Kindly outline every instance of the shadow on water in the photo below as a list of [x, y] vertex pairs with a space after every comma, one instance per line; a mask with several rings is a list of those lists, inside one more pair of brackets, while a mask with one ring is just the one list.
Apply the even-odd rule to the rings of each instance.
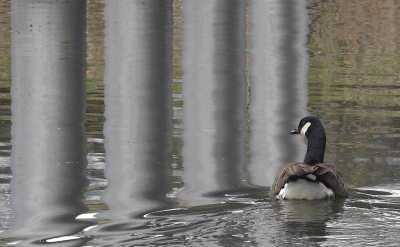
[[[12, 2], [11, 13], [12, 33], [11, 37], [12, 69], [11, 105], [12, 117], [12, 140], [11, 165], [13, 176], [11, 183], [12, 194], [11, 205], [14, 215], [11, 229], [2, 233], [2, 237], [28, 239], [19, 244], [23, 246], [32, 246], [42, 242], [50, 246], [79, 246], [86, 242], [85, 238], [74, 240], [69, 243], [53, 243], [52, 239], [79, 232], [93, 223], [78, 221], [75, 217], [88, 210], [82, 200], [85, 189], [89, 182], [85, 175], [87, 163], [86, 156], [85, 107], [86, 94], [85, 73], [85, 24], [85, 2], [53, 4], [47, 3], [36, 3], [16, 0]], [[66, 24], [66, 19], [71, 20]]]

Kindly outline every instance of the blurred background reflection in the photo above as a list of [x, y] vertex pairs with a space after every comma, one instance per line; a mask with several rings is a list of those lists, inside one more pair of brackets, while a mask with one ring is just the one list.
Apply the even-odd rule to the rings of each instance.
[[[51, 238], [77, 233], [92, 223], [79, 221], [74, 218], [88, 209], [82, 200], [85, 189], [89, 182], [85, 175], [87, 163], [85, 120], [86, 99], [85, 68], [85, 27], [86, 7], [85, 2], [65, 2], [58, 4], [47, 2], [19, 1], [12, 1], [11, 14], [12, 33], [11, 38], [12, 68], [11, 106], [12, 116], [12, 141], [11, 164], [13, 176], [11, 183], [12, 194], [11, 205], [14, 215], [11, 229], [2, 234], [6, 237], [29, 238], [21, 245], [29, 246], [39, 242], [48, 241], [51, 246]], [[86, 241], [78, 239], [71, 242], [78, 245]]]
[[308, 58], [305, 45], [306, 41], [308, 16], [305, 7], [306, 1], [261, 1], [255, 0], [250, 6], [250, 19], [251, 27], [249, 32], [251, 43], [249, 51], [251, 59], [249, 71], [251, 78], [251, 103], [249, 107], [252, 134], [250, 139], [251, 161], [249, 167], [252, 183], [267, 186], [272, 185], [275, 175], [282, 165], [294, 161], [303, 162], [306, 146], [302, 138], [298, 136], [290, 136], [290, 131], [296, 128], [301, 118], [309, 114], [306, 109], [307, 99], [306, 87]]
[[[106, 203], [109, 209], [100, 216], [112, 221], [93, 231], [106, 232], [130, 231], [136, 228], [145, 226], [147, 221], [142, 218], [145, 213], [164, 208], [173, 204], [165, 197], [172, 188], [172, 103], [171, 84], [172, 66], [170, 61], [172, 54], [172, 1], [152, 1], [144, 3], [137, 1], [109, 1], [105, 2], [105, 72], [104, 76], [105, 90], [105, 114], [106, 120], [104, 126], [106, 169], [105, 173], [108, 183], [101, 200]], [[123, 240], [116, 237], [101, 241], [102, 244], [115, 243]]]
[[245, 37], [246, 27], [246, 3], [242, 1], [198, 1], [190, 0], [183, 3], [183, 12], [184, 16], [182, 66], [184, 72], [182, 78], [182, 94], [185, 107], [183, 109], [183, 123], [184, 123], [182, 156], [184, 169], [182, 179], [185, 185], [184, 189], [177, 195], [180, 199], [184, 200], [191, 206], [211, 203], [219, 200], [210, 196], [219, 192], [242, 189], [246, 185], [246, 177], [244, 168], [247, 160], [246, 139], [248, 122], [246, 118], [247, 90], [248, 83], [245, 71], [247, 58], [245, 51], [247, 45]]

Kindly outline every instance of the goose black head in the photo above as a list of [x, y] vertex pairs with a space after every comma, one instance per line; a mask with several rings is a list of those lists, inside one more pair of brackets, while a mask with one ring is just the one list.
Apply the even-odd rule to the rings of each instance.
[[300, 120], [299, 124], [297, 129], [291, 131], [290, 134], [299, 134], [306, 137], [308, 139], [308, 143], [307, 152], [304, 161], [305, 164], [315, 165], [319, 163], [323, 163], [324, 154], [326, 142], [326, 136], [324, 128], [321, 122], [317, 117], [311, 116], [307, 116]]

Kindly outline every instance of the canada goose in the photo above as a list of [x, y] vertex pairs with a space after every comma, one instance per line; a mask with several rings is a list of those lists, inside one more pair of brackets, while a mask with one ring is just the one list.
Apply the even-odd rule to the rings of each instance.
[[278, 199], [323, 199], [329, 197], [348, 197], [347, 189], [338, 170], [331, 165], [323, 163], [324, 154], [326, 142], [326, 136], [324, 128], [321, 122], [317, 117], [309, 116], [302, 118], [297, 129], [291, 131], [290, 134], [299, 134], [306, 137], [308, 141], [307, 151], [303, 163], [292, 162], [283, 166], [278, 173], [270, 190], [270, 197]]

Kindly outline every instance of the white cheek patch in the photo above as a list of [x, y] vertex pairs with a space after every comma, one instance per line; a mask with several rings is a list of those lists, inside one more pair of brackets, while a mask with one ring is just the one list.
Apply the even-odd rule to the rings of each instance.
[[308, 129], [311, 125], [310, 121], [309, 123], [308, 121], [303, 127], [300, 132], [301, 135], [305, 137], [305, 134]]

